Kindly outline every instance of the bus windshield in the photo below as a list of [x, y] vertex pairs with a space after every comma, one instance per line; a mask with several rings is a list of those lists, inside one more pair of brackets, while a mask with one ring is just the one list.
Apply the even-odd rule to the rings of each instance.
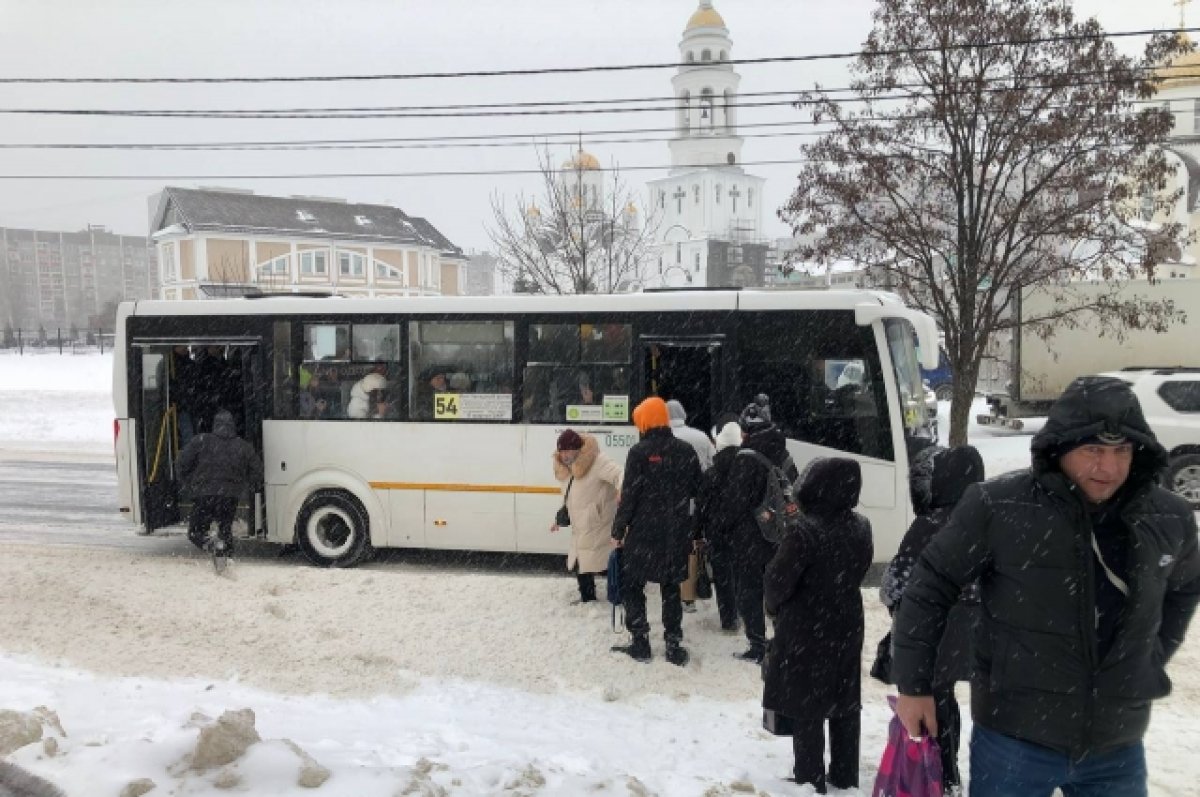
[[930, 436], [925, 408], [925, 395], [914, 341], [915, 333], [911, 324], [904, 319], [885, 319], [885, 326], [887, 341], [901, 407], [906, 436]]

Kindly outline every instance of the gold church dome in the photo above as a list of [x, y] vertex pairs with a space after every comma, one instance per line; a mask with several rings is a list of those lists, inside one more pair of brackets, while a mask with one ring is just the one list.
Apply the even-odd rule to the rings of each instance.
[[562, 166], [563, 170], [596, 171], [601, 170], [601, 165], [597, 158], [584, 150], [580, 149], [571, 159], [565, 162]]
[[[1179, 88], [1200, 86], [1200, 51], [1190, 51], [1155, 69], [1155, 76], [1164, 79], [1157, 91]], [[1185, 46], [1192, 47], [1192, 42], [1184, 31], [1177, 34]]]
[[693, 14], [688, 21], [685, 31], [703, 27], [715, 27], [722, 28], [726, 27], [724, 20], [718, 12], [713, 8], [712, 3], [708, 0], [703, 0], [700, 4], [700, 6]]

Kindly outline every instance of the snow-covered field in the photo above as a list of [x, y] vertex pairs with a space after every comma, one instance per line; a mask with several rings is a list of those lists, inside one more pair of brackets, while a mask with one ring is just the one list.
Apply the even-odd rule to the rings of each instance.
[[[791, 767], [790, 743], [760, 730], [758, 670], [733, 658], [743, 640], [719, 633], [711, 604], [683, 620], [693, 662], [681, 671], [660, 659], [642, 666], [607, 651], [624, 637], [611, 632], [607, 605], [570, 606], [574, 579], [448, 562], [392, 561], [348, 571], [323, 571], [255, 549], [240, 558], [230, 578], [217, 578], [204, 559], [179, 538], [156, 540], [148, 552], [24, 544], [0, 546], [0, 710], [29, 712], [41, 705], [57, 713], [64, 735], [50, 723], [43, 732], [55, 741], [25, 745], [8, 758], [60, 785], [71, 797], [118, 797], [130, 782], [148, 777], [158, 786], [148, 794], [359, 795], [658, 795], [809, 794], [809, 790], [784, 781]], [[65, 458], [104, 455], [111, 447], [108, 357], [56, 355], [21, 358], [0, 354], [0, 453], [37, 451]], [[1176, 694], [1158, 704], [1148, 740], [1152, 795], [1195, 795], [1200, 769], [1192, 752], [1200, 747], [1200, 643], [1194, 635], [1171, 665]], [[234, 763], [197, 769], [199, 727], [228, 710], [252, 708], [261, 741]], [[865, 678], [862, 793], [868, 794], [887, 729], [886, 691]], [[1029, 435], [972, 429], [992, 475], [1027, 462]], [[282, 740], [289, 739], [331, 774], [316, 791], [297, 785], [303, 759]], [[868, 656], [886, 627], [886, 614], [868, 589]], [[652, 594], [651, 621], [660, 630]]]

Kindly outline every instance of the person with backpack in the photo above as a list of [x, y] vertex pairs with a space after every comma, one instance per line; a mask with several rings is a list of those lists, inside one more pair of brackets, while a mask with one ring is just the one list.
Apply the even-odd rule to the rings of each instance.
[[738, 631], [738, 614], [736, 596], [735, 546], [729, 536], [716, 527], [715, 519], [722, 501], [733, 463], [741, 447], [742, 431], [734, 414], [733, 420], [726, 422], [716, 435], [716, 451], [711, 468], [704, 472], [702, 481], [699, 514], [702, 535], [708, 548], [709, 560], [711, 565], [713, 586], [722, 631], [734, 632]]
[[621, 599], [625, 612], [626, 627], [633, 637], [630, 644], [611, 648], [640, 662], [648, 662], [652, 657], [646, 608], [645, 586], [648, 581], [660, 584], [666, 658], [672, 665], [685, 666], [689, 657], [682, 645], [682, 607], [680, 586], [688, 577], [688, 555], [698, 541], [695, 507], [701, 480], [700, 462], [692, 447], [672, 434], [667, 406], [659, 397], [649, 397], [633, 411], [633, 420], [643, 439], [630, 449], [626, 461], [622, 490], [611, 532], [614, 546], [622, 546]]
[[[949, 449], [931, 445], [922, 451], [929, 468], [914, 468], [911, 476], [915, 518], [882, 578], [879, 597], [894, 617], [916, 562], [922, 551], [948, 522], [952, 511], [970, 485], [984, 481], [984, 463], [978, 451], [969, 445]], [[962, 591], [958, 602], [949, 614], [945, 631], [939, 644], [933, 686], [938, 731], [937, 740], [941, 756], [944, 792], [949, 795], [961, 793], [961, 778], [957, 763], [960, 744], [961, 718], [955, 695], [955, 684], [971, 678], [971, 633], [980, 616], [978, 589], [974, 583]]]
[[749, 646], [738, 658], [760, 664], [767, 649], [766, 627], [763, 606], [763, 575], [767, 564], [775, 554], [786, 503], [791, 497], [787, 495], [798, 476], [796, 467], [787, 451], [785, 435], [771, 422], [768, 396], [760, 393], [742, 412], [739, 423], [744, 433], [741, 449], [735, 457], [711, 526], [714, 535], [728, 539], [732, 546], [737, 585], [737, 607]]
[[860, 587], [874, 557], [870, 521], [854, 511], [863, 481], [859, 462], [846, 458], [818, 458], [807, 467], [796, 494], [801, 511], [787, 523], [779, 549], [766, 568], [763, 592], [767, 611], [775, 618], [775, 631], [763, 667], [764, 726], [776, 734], [793, 736], [795, 782], [812, 785], [818, 794], [826, 793], [824, 724], [829, 724], [830, 760], [828, 785], [841, 790], [858, 788], [861, 711], [861, 658], [864, 636], [864, 615]]

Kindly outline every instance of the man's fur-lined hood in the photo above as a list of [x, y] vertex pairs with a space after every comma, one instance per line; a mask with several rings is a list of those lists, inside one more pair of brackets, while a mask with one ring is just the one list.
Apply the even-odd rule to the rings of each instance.
[[582, 478], [590, 471], [600, 453], [599, 443], [594, 436], [584, 432], [578, 433], [583, 441], [583, 446], [578, 456], [568, 472], [567, 467], [562, 464], [558, 458], [557, 451], [553, 452], [552, 459], [556, 478], [561, 481], [571, 477]]

